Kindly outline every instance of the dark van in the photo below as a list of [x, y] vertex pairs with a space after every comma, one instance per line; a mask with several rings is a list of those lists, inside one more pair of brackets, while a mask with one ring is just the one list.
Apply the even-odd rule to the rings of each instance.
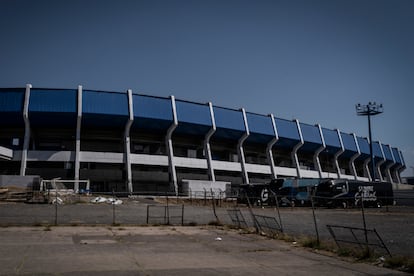
[[319, 183], [316, 188], [315, 197], [315, 203], [320, 206], [336, 207], [339, 206], [345, 207], [360, 206], [363, 201], [364, 206], [379, 207], [386, 205], [392, 205], [394, 201], [393, 196], [392, 184], [388, 182], [367, 182], [351, 180], [336, 179], [334, 180], [329, 180]]

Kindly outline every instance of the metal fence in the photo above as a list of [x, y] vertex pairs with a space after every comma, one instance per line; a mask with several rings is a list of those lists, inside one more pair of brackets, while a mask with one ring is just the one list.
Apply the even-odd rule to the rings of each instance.
[[[125, 197], [121, 194], [112, 193], [101, 195], [71, 194], [49, 191], [47, 204], [32, 204], [0, 201], [0, 226], [25, 225], [146, 225], [190, 225], [225, 224], [241, 228], [248, 228], [271, 235], [280, 232], [295, 237], [310, 237], [316, 240], [335, 242], [336, 236], [340, 246], [347, 246], [345, 241], [354, 240], [351, 230], [359, 232], [369, 233], [369, 243], [374, 232], [378, 235], [391, 255], [397, 255], [414, 256], [414, 238], [412, 231], [414, 224], [414, 194], [396, 193], [393, 199], [394, 204], [377, 207], [363, 204], [354, 206], [344, 206], [336, 203], [332, 206], [321, 206], [312, 201], [302, 204], [285, 204], [286, 200], [280, 197], [272, 205], [260, 204], [259, 199], [252, 198], [248, 200], [254, 204], [242, 203], [233, 198], [222, 198], [216, 193], [209, 194], [200, 198], [164, 195], [165, 196], [135, 195]], [[358, 236], [358, 241], [364, 246], [365, 239]], [[375, 250], [384, 251], [383, 247], [373, 246]], [[335, 238], [330, 231], [328, 225], [334, 231]]]

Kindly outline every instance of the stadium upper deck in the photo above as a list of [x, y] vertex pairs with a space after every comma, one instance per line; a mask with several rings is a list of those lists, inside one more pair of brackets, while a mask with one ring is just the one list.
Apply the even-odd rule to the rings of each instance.
[[[264, 115], [207, 104], [195, 103], [176, 99], [172, 96], [167, 98], [136, 94], [129, 90], [125, 92], [112, 92], [85, 90], [80, 86], [76, 89], [49, 89], [33, 88], [28, 84], [25, 88], [0, 88], [0, 153], [2, 161], [0, 174], [38, 175], [47, 179], [59, 177], [66, 179], [90, 179], [92, 189], [99, 191], [110, 191], [114, 189], [121, 191], [178, 191], [182, 179], [228, 181], [236, 184], [265, 181], [277, 177], [306, 177], [323, 178], [328, 177], [370, 180], [368, 166], [370, 161], [369, 142], [366, 138], [314, 125], [278, 118], [271, 115]], [[400, 173], [404, 166], [402, 153], [397, 148], [374, 141], [373, 146], [377, 175], [382, 180], [400, 183]]]

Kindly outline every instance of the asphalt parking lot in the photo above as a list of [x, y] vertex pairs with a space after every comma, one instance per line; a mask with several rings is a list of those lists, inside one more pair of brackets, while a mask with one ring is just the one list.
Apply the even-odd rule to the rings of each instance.
[[253, 234], [243, 234], [239, 231], [207, 226], [184, 227], [180, 226], [95, 226], [21, 227], [0, 227], [0, 275], [319, 275], [405, 275], [404, 273], [362, 263], [344, 261], [334, 257], [315, 253], [288, 243]]

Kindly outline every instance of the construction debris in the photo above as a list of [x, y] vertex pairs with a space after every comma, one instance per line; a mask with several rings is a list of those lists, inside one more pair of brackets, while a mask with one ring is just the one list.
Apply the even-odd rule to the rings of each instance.
[[100, 196], [97, 197], [91, 200], [91, 203], [107, 203], [117, 205], [119, 205], [123, 203], [123, 201], [115, 198], [109, 197], [111, 198], [107, 198]]

